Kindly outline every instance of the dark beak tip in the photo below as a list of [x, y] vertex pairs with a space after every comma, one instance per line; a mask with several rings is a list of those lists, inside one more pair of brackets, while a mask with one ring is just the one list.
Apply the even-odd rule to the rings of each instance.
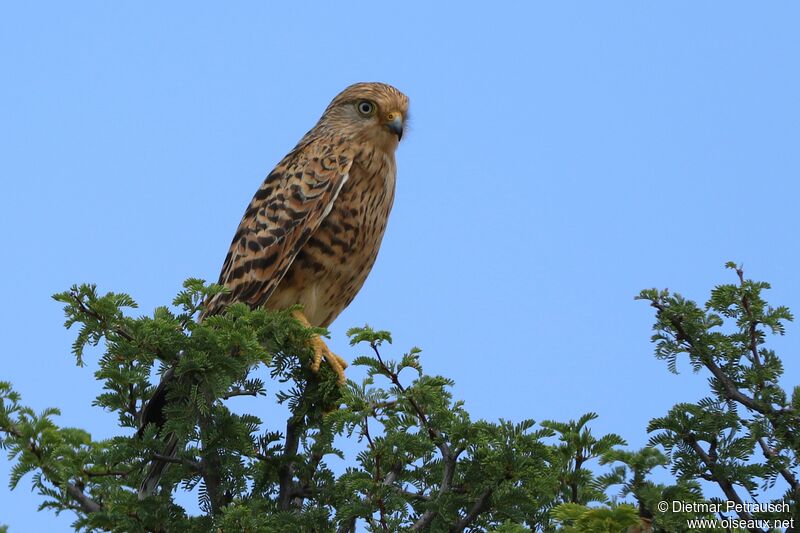
[[397, 136], [399, 142], [402, 138], [403, 134], [403, 126], [401, 125], [396, 124], [392, 123], [393, 124], [389, 124], [389, 130]]
[[393, 115], [389, 116], [393, 119], [386, 124], [389, 130], [397, 136], [399, 141], [402, 139], [404, 127], [404, 123], [401, 116]]

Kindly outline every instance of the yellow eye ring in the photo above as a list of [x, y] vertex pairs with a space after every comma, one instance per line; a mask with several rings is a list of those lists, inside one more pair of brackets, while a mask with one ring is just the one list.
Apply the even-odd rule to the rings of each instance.
[[357, 103], [357, 109], [360, 114], [366, 116], [370, 116], [374, 114], [376, 110], [376, 105], [372, 102], [368, 100], [362, 100]]

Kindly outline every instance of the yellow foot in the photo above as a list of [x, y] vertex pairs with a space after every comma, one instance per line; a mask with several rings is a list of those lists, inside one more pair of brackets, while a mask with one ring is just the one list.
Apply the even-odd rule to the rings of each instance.
[[[346, 361], [331, 351], [321, 337], [315, 334], [311, 339], [311, 343], [314, 350], [314, 355], [311, 367], [312, 372], [317, 373], [321, 365], [323, 359], [329, 364], [333, 371], [337, 374], [339, 385], [344, 385], [346, 381], [344, 370], [348, 365]], [[294, 310], [293, 315], [300, 323], [306, 327], [312, 327], [302, 310]]]

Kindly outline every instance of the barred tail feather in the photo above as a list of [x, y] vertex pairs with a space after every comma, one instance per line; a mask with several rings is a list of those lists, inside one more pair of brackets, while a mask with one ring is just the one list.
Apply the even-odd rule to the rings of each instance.
[[[155, 491], [164, 472], [170, 463], [167, 461], [154, 459], [150, 464], [147, 472], [140, 486], [138, 493], [139, 501], [152, 495]], [[162, 455], [169, 457], [175, 457], [177, 448], [178, 440], [175, 434], [171, 433], [167, 437]]]

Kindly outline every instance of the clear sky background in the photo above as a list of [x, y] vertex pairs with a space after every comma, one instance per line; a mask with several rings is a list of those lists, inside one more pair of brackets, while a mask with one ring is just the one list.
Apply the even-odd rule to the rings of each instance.
[[[78, 369], [69, 351], [75, 333], [62, 330], [62, 309], [49, 296], [77, 282], [95, 282], [101, 290], [130, 292], [144, 314], [171, 300], [187, 276], [215, 280], [242, 212], [265, 175], [315, 122], [334, 94], [355, 81], [385, 81], [410, 96], [413, 122], [399, 149], [396, 203], [377, 264], [359, 296], [331, 327], [333, 349], [349, 360], [364, 351], [348, 347], [345, 329], [366, 323], [394, 332], [394, 355], [419, 344], [427, 372], [455, 378], [454, 393], [476, 418], [569, 420], [591, 409], [599, 413], [594, 433], [618, 432], [635, 448], [647, 443], [646, 424], [676, 403], [705, 396], [705, 375], [693, 375], [684, 360], [676, 377], [651, 353], [652, 309], [632, 298], [644, 287], [667, 287], [704, 302], [712, 285], [735, 280], [723, 262], [743, 262], [749, 277], [771, 281], [770, 301], [800, 311], [797, 235], [800, 164], [800, 6], [796, 2], [568, 2], [438, 6], [431, 2], [323, 4], [244, 2], [234, 4], [6, 3], [0, 8], [0, 276], [3, 281], [1, 379], [10, 380], [33, 408], [60, 407], [62, 424], [88, 428], [96, 439], [113, 435], [116, 416], [93, 409], [95, 360]], [[0, 520], [13, 532], [67, 531], [72, 517], [38, 513], [26, 478], [13, 493], [7, 489], [9, 462], [0, 458]], [[798, 324], [790, 324], [786, 337], [772, 343], [785, 362], [787, 389], [800, 382]]]

